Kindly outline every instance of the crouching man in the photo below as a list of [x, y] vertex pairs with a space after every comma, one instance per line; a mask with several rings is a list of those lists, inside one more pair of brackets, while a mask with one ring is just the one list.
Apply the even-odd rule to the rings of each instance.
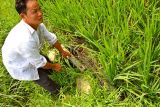
[[16, 0], [16, 4], [15, 5], [16, 9], [20, 16], [22, 20], [10, 31], [3, 45], [2, 50], [2, 59], [5, 66], [7, 70], [12, 77], [13, 78], [19, 80], [32, 80], [53, 94], [58, 94], [59, 92], [60, 86], [55, 82], [48, 77], [48, 72], [52, 70], [56, 72], [60, 72], [61, 68], [61, 65], [57, 63], [51, 64], [47, 59], [47, 58], [40, 54], [40, 50], [45, 40], [49, 42], [54, 47], [59, 51], [64, 58], [65, 58], [71, 55], [67, 52], [63, 50], [60, 43], [59, 43], [55, 34], [49, 32], [46, 28], [44, 24], [42, 23], [43, 19], [43, 15], [37, 0]]

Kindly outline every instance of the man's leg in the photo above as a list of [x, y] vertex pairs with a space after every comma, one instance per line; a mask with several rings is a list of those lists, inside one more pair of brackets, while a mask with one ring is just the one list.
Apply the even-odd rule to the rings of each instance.
[[38, 80], [33, 81], [42, 87], [50, 92], [51, 92], [51, 94], [59, 95], [57, 94], [59, 94], [60, 86], [57, 84], [47, 76], [51, 73], [47, 73], [50, 72], [44, 69], [40, 68], [39, 67], [38, 71], [40, 79]]
[[[52, 73], [51, 70], [48, 70], [41, 68], [38, 69], [39, 77], [41, 79], [33, 81], [42, 87], [50, 92], [52, 93], [50, 94], [58, 95], [60, 90], [60, 86], [56, 83], [54, 82], [56, 81], [54, 81], [47, 76], [50, 75]], [[46, 59], [47, 61], [51, 63], [51, 62], [47, 56], [43, 55]]]

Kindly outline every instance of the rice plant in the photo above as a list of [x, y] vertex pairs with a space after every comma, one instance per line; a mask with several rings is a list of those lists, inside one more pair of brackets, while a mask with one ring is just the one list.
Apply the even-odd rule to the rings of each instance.
[[[153, 106], [158, 107], [160, 98], [160, 64], [160, 36], [160, 1], [154, 0], [114, 0], [38, 0], [42, 8], [44, 16], [44, 22], [48, 29], [56, 33], [59, 39], [68, 46], [74, 45], [73, 40], [76, 37], [80, 37], [85, 39], [85, 43], [78, 45], [82, 45], [90, 49], [90, 58], [91, 57], [96, 59], [98, 63], [98, 73], [103, 74], [103, 76], [114, 88], [109, 90], [105, 87], [100, 86], [97, 78], [93, 75], [92, 71], [88, 70], [84, 73], [80, 73], [77, 69], [67, 65], [59, 59], [58, 60], [65, 68], [61, 74], [53, 74], [50, 78], [56, 79], [60, 84], [64, 86], [61, 91], [60, 97], [52, 102], [50, 95], [47, 92], [35, 85], [24, 82], [16, 82], [10, 78], [2, 64], [1, 65], [0, 80], [3, 84], [0, 86], [1, 106], [9, 106], [13, 105], [22, 106], [43, 106], [48, 105], [48, 107], [55, 106], [61, 106], [68, 107], [73, 106], [90, 107], [95, 106], [99, 107], [108, 106], [126, 106], [130, 107], [141, 106]], [[9, 0], [9, 2], [4, 1], [0, 1], [1, 6], [0, 9], [0, 42], [1, 46], [10, 29], [20, 20], [14, 8], [14, 0]], [[75, 86], [75, 80], [80, 74], [91, 78], [92, 92], [88, 95], [81, 95]], [[46, 44], [43, 51], [46, 52], [50, 47]], [[25, 96], [24, 89], [29, 96]], [[5, 77], [9, 77], [8, 81]], [[91, 54], [94, 54], [95, 58]]]

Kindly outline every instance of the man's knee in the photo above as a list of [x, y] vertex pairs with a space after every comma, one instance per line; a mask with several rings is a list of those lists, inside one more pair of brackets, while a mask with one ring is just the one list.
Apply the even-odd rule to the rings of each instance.
[[39, 80], [35, 80], [34, 82], [39, 85], [53, 94], [58, 94], [60, 89], [59, 83], [58, 85], [55, 81], [54, 81], [48, 77], [48, 73], [47, 75], [45, 71], [41, 71], [41, 73], [39, 73], [40, 80], [39, 78]]

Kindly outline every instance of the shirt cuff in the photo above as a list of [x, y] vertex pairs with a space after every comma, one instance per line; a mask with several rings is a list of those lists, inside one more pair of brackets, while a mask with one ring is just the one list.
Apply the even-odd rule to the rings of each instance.
[[46, 65], [47, 61], [45, 57], [41, 55], [40, 62], [36, 64], [36, 68], [44, 67]]
[[56, 35], [50, 32], [49, 32], [52, 37], [52, 39], [48, 42], [52, 45], [56, 43], [58, 39], [57, 39]]

